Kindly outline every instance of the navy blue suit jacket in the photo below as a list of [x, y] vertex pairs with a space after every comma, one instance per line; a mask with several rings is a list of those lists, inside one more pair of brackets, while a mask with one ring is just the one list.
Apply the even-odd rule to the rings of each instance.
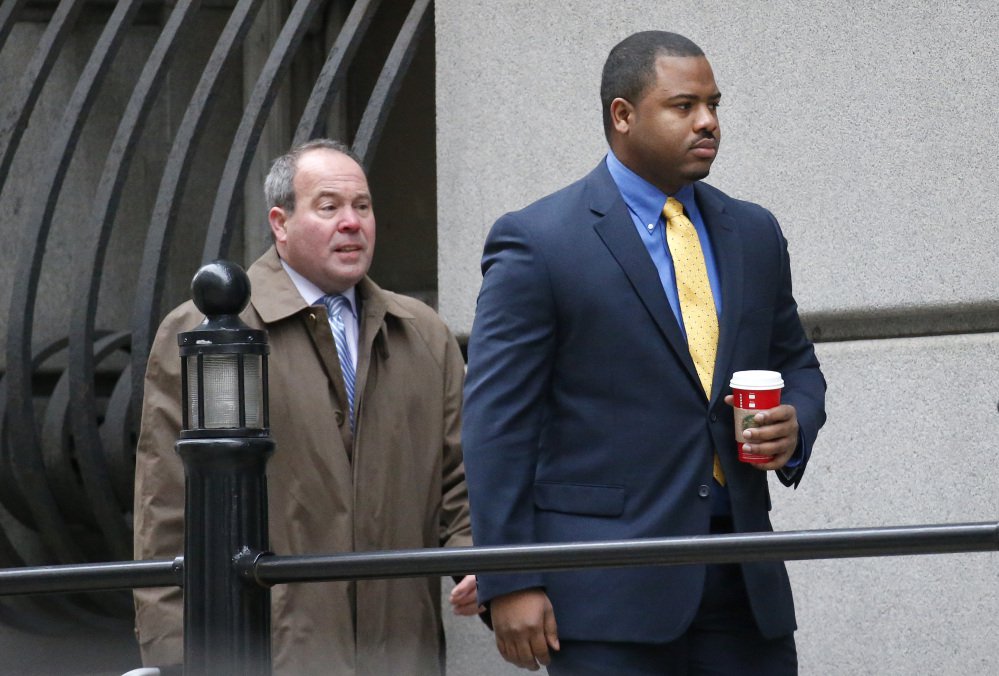
[[[704, 183], [695, 183], [695, 195], [715, 250], [722, 291], [719, 344], [710, 401], [705, 395], [657, 273], [604, 161], [589, 176], [496, 222], [487, 239], [482, 262], [483, 281], [470, 340], [463, 418], [463, 444], [475, 542], [479, 545], [580, 541], [707, 534], [710, 526], [713, 452], [717, 449], [726, 475], [737, 532], [772, 531], [767, 475], [736, 460], [732, 409], [723, 402], [732, 371], [769, 368], [784, 374], [783, 402], [796, 406], [805, 459], [790, 484], [799, 482], [824, 415], [825, 384], [812, 346], [802, 328], [793, 296], [786, 242], [773, 215], [758, 205], [733, 199]], [[596, 570], [480, 576], [480, 601], [523, 588], [544, 587], [552, 601], [561, 637], [582, 640], [665, 642], [680, 636], [695, 615], [703, 588], [704, 565]], [[755, 617], [764, 636], [778, 636], [795, 630], [793, 602], [783, 563], [747, 563], [742, 568]]]

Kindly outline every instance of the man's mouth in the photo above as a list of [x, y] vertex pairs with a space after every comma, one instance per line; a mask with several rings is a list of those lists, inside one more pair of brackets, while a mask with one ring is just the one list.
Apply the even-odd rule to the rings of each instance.
[[717, 139], [711, 138], [703, 138], [695, 142], [691, 147], [691, 152], [696, 156], [703, 159], [712, 159], [716, 156], [718, 144]]

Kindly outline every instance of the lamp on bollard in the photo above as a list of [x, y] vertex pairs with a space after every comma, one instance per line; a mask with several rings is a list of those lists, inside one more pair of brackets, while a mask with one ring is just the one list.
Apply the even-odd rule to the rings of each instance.
[[207, 317], [196, 329], [178, 335], [182, 365], [182, 385], [184, 405], [182, 438], [225, 436], [266, 436], [269, 425], [267, 409], [267, 337], [265, 331], [252, 329], [245, 325], [237, 314], [246, 307], [250, 294], [250, 283], [242, 268], [227, 261], [216, 261], [200, 269], [192, 281], [192, 295], [196, 305]]
[[184, 674], [213, 675], [266, 675], [271, 673], [270, 642], [270, 594], [267, 588], [256, 583], [248, 573], [254, 561], [268, 548], [266, 463], [275, 446], [269, 436], [267, 405], [267, 332], [248, 327], [238, 316], [250, 300], [250, 281], [241, 267], [228, 261], [216, 261], [201, 268], [192, 280], [192, 297], [206, 319], [193, 330], [178, 334], [182, 367], [183, 428], [175, 447], [183, 460], [186, 474], [184, 580]]

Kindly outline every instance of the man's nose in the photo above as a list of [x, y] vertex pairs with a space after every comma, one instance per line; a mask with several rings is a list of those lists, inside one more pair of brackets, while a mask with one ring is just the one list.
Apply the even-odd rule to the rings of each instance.
[[357, 230], [360, 226], [360, 218], [358, 212], [354, 209], [350, 207], [345, 207], [341, 213], [341, 218], [338, 224], [338, 230], [352, 231]]
[[708, 106], [700, 106], [698, 109], [698, 114], [695, 120], [695, 130], [700, 131], [708, 131], [712, 133], [716, 132], [718, 127], [717, 112]]

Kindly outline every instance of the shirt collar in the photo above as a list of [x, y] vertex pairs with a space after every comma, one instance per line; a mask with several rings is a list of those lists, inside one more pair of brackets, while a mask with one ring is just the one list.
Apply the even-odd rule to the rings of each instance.
[[[662, 216], [662, 211], [667, 199], [667, 195], [626, 166], [609, 149], [606, 161], [607, 167], [627, 206], [634, 216], [651, 232]], [[689, 214], [696, 210], [693, 184], [687, 184], [672, 196], [681, 202]]]
[[[284, 269], [294, 284], [299, 293], [306, 302], [310, 305], [322, 304], [321, 300], [326, 294], [315, 284], [303, 276], [295, 270], [284, 260], [280, 259], [281, 264]], [[348, 300], [352, 314], [357, 317], [356, 307], [355, 294], [356, 285], [340, 293]]]

